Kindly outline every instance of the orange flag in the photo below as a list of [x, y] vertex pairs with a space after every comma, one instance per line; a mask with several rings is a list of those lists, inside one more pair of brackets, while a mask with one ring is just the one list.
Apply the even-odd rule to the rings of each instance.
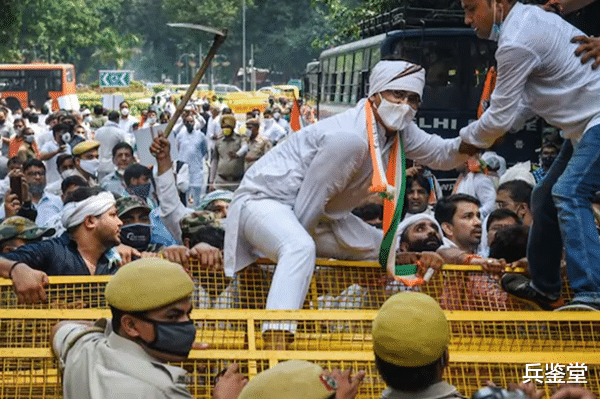
[[302, 127], [300, 109], [297, 99], [294, 99], [294, 100], [290, 116], [290, 125], [291, 129], [295, 132], [301, 129]]

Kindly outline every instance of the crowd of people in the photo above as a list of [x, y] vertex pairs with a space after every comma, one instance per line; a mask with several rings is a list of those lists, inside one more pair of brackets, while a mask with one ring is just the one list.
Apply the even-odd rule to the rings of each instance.
[[[6, 257], [1, 262], [20, 261], [8, 270], [20, 300], [34, 302], [45, 298], [43, 287], [47, 275], [87, 275], [114, 274], [118, 266], [140, 257], [162, 257], [187, 265], [190, 259], [200, 259], [207, 267], [222, 268], [223, 223], [233, 191], [248, 168], [275, 145], [288, 137], [291, 131], [280, 109], [289, 105], [282, 99], [261, 115], [258, 110], [248, 113], [245, 125], [239, 122], [229, 108], [205, 101], [187, 107], [174, 129], [177, 159], [162, 158], [162, 152], [157, 152], [157, 168], [141, 165], [135, 137], [140, 128], [156, 126], [170, 118], [168, 101], [159, 109], [155, 103], [138, 119], [130, 114], [128, 102], [122, 101], [118, 110], [108, 111], [99, 106], [78, 111], [60, 111], [45, 115], [33, 107], [14, 111], [2, 104], [0, 110], [4, 175], [0, 183], [0, 194], [3, 200], [0, 217], [6, 232], [1, 241]], [[23, 224], [24, 219], [34, 224]]]
[[[20, 303], [47, 301], [45, 289], [50, 275], [114, 275], [104, 291], [113, 319], [90, 323], [61, 322], [52, 330], [52, 348], [64, 367], [65, 397], [104, 397], [135, 392], [141, 397], [188, 397], [183, 369], [164, 363], [184, 360], [194, 346], [195, 328], [190, 316], [195, 286], [188, 272], [191, 258], [231, 278], [262, 256], [275, 261], [266, 309], [301, 309], [304, 303], [317, 257], [380, 261], [396, 291], [415, 291], [445, 264], [480, 265], [484, 273], [465, 285], [448, 290], [439, 301], [447, 309], [453, 309], [455, 291], [473, 290], [468, 295], [494, 295], [500, 304], [507, 294], [543, 310], [568, 309], [600, 310], [600, 156], [600, 71], [600, 44], [550, 11], [509, 0], [462, 0], [466, 21], [481, 38], [497, 41], [498, 78], [489, 106], [479, 119], [460, 129], [458, 137], [445, 139], [422, 130], [413, 122], [424, 94], [425, 68], [405, 60], [381, 60], [371, 70], [367, 96], [350, 110], [293, 132], [286, 118], [290, 111], [286, 100], [246, 114], [244, 123], [229, 108], [205, 101], [187, 105], [173, 128], [174, 141], [153, 129], [172, 118], [176, 99], [147, 108], [137, 120], [124, 100], [118, 110], [88, 109], [43, 115], [33, 107], [13, 111], [0, 102], [1, 172], [0, 191], [4, 201], [0, 217], [0, 276], [11, 279]], [[388, 387], [382, 397], [448, 398], [462, 396], [441, 378], [448, 363], [449, 327], [439, 303], [419, 292], [401, 292], [389, 298], [373, 323], [373, 344], [377, 368]], [[298, 393], [323, 398], [354, 398], [365, 373], [327, 372], [309, 362], [286, 362], [247, 381], [233, 364], [214, 387], [216, 399], [292, 396]], [[562, 137], [544, 136], [538, 166], [521, 163], [508, 168], [502, 156], [489, 149], [500, 136], [521, 125], [535, 114], [562, 131]], [[265, 322], [261, 328], [270, 349], [283, 349], [295, 337], [296, 323]], [[146, 129], [154, 136], [150, 148], [156, 167], [141, 164], [136, 136]], [[443, 196], [432, 169], [457, 170], [459, 177], [451, 194]], [[565, 267], [575, 297], [567, 305], [562, 297], [562, 271]], [[591, 398], [589, 391], [561, 391], [554, 398]], [[395, 265], [417, 264], [416, 276], [408, 277], [396, 271]], [[506, 267], [525, 267], [527, 274], [506, 273]], [[111, 383], [93, 369], [110, 369]], [[531, 386], [523, 388], [532, 399], [540, 397]], [[581, 62], [594, 57], [594, 66]]]

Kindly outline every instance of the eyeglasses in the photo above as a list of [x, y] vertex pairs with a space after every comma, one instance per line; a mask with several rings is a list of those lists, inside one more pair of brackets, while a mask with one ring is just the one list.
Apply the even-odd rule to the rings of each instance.
[[420, 107], [421, 101], [420, 96], [417, 94], [402, 90], [387, 90], [393, 97], [399, 101], [405, 101], [412, 106], [416, 107]]

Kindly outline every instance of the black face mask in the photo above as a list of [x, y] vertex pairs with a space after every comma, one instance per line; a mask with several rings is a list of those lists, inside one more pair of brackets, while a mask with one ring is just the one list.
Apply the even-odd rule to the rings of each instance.
[[0, 125], [4, 125], [6, 121], [7, 120], [4, 119], [0, 120]]
[[549, 169], [550, 167], [553, 163], [556, 158], [556, 156], [544, 156], [540, 158], [540, 160], [542, 165], [545, 169]]
[[189, 133], [191, 133], [193, 129], [194, 125], [193, 123], [185, 123], [185, 125]]
[[122, 227], [120, 233], [121, 243], [128, 246], [132, 247], [139, 251], [145, 251], [147, 248], [150, 241], [151, 235], [151, 230], [150, 225], [146, 224], [133, 224]]
[[150, 322], [154, 325], [154, 329], [155, 339], [151, 342], [147, 342], [138, 337], [146, 346], [157, 351], [169, 354], [186, 357], [188, 356], [195, 340], [196, 330], [193, 321], [177, 322], [165, 322], [153, 320], [145, 317], [139, 317], [143, 320]]

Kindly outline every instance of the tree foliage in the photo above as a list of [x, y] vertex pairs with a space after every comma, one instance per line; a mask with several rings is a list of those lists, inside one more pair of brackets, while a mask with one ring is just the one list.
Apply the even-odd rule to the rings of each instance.
[[[159, 80], [162, 76], [174, 78], [181, 71], [177, 66], [179, 60], [191, 58], [192, 52], [197, 63], [199, 51], [205, 54], [212, 41], [212, 34], [193, 30], [168, 27], [167, 22], [185, 22], [228, 29], [229, 35], [219, 53], [222, 60], [227, 60], [230, 65], [222, 69], [222, 80], [232, 81], [242, 64], [242, 1], [236, 0], [8, 0], [0, 3], [0, 56], [4, 62], [26, 62], [37, 61], [75, 63], [78, 81], [89, 82], [96, 80], [98, 69], [126, 68], [135, 70], [136, 79]], [[254, 65], [260, 68], [267, 68], [278, 73], [281, 81], [301, 76], [307, 63], [318, 56], [323, 47], [356, 36], [356, 21], [366, 15], [373, 15], [386, 2], [382, 0], [298, 0], [287, 2], [272, 0], [246, 0], [246, 56], [248, 61], [254, 47]]]

